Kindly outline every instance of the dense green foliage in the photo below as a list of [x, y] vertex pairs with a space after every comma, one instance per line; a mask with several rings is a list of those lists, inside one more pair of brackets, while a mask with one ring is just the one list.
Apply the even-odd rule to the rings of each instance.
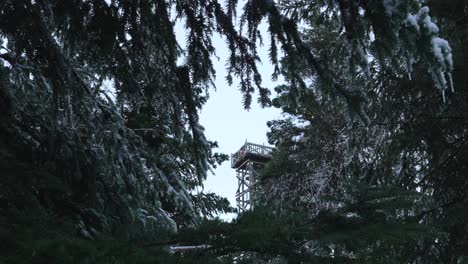
[[[0, 2], [0, 35], [1, 39], [0, 94], [2, 113], [0, 128], [1, 191], [2, 229], [6, 235], [14, 239], [17, 232], [22, 232], [24, 227], [15, 215], [23, 215], [27, 218], [38, 218], [36, 222], [58, 221], [75, 226], [72, 233], [90, 239], [105, 234], [126, 239], [159, 239], [183, 226], [196, 224], [203, 217], [217, 211], [226, 212], [231, 211], [226, 199], [212, 194], [201, 194], [201, 187], [208, 171], [224, 160], [227, 156], [211, 152], [218, 144], [206, 140], [198, 120], [198, 111], [207, 99], [207, 85], [213, 77], [213, 72], [205, 72], [209, 65], [191, 65], [204, 60], [196, 56], [209, 56], [207, 47], [197, 47], [208, 38], [195, 39], [188, 44], [196, 46], [185, 64], [177, 66], [176, 61], [180, 52], [176, 42], [170, 17], [168, 3], [161, 1], [114, 2], [110, 6], [104, 1], [15, 1]], [[197, 12], [214, 11], [191, 9], [179, 10], [180, 15], [193, 16]], [[197, 25], [189, 25], [192, 31], [198, 31]]]
[[[467, 192], [468, 141], [467, 120], [468, 32], [467, 1], [421, 0], [346, 0], [292, 1], [253, 0], [243, 3], [242, 15], [237, 15], [237, 0], [210, 1], [161, 0], [111, 1], [5, 0], [0, 2], [0, 181], [0, 263], [409, 263], [462, 263], [468, 259]], [[211, 59], [215, 52], [212, 41], [213, 34], [219, 34], [227, 41], [229, 52], [227, 82], [239, 77], [245, 106], [249, 107], [255, 90], [261, 105], [279, 107], [285, 114], [285, 119], [270, 121], [269, 141], [277, 147], [273, 157], [256, 186], [259, 199], [253, 211], [242, 214], [230, 224], [213, 218], [218, 214], [233, 211], [226, 199], [202, 190], [208, 172], [227, 159], [226, 155], [212, 152], [218, 145], [205, 138], [198, 114], [208, 97], [215, 75]], [[263, 41], [259, 28], [262, 21], [267, 21], [270, 59], [276, 69], [273, 78], [282, 75], [286, 82], [276, 88], [277, 97], [270, 101], [270, 90], [262, 86], [257, 49]], [[175, 39], [174, 22], [185, 24], [187, 45], [181, 48]], [[198, 250], [171, 253], [170, 245], [206, 245]], [[438, 19], [437, 27], [428, 11]]]

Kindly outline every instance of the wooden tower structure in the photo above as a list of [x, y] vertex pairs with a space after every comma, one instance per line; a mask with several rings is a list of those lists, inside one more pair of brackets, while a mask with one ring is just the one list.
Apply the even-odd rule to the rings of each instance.
[[246, 142], [236, 153], [231, 155], [231, 167], [236, 170], [236, 176], [238, 179], [238, 188], [236, 194], [236, 200], [239, 211], [245, 211], [253, 208], [255, 199], [255, 183], [256, 177], [260, 169], [263, 168], [264, 164], [271, 159], [273, 148], [266, 146]]

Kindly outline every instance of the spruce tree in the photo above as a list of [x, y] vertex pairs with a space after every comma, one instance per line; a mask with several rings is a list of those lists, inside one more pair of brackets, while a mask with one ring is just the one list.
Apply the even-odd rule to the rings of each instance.
[[[402, 215], [405, 220], [417, 216], [428, 225], [440, 224], [447, 236], [427, 241], [425, 236], [418, 240], [417, 247], [433, 249], [442, 261], [458, 261], [466, 245], [466, 225], [462, 224], [463, 214], [453, 211], [466, 205], [464, 188], [466, 131], [445, 117], [452, 109], [464, 111], [464, 105], [445, 92], [462, 81], [465, 68], [455, 62], [455, 76], [452, 81], [454, 62], [449, 44], [440, 35], [424, 1], [345, 1], [290, 1], [252, 0], [244, 3], [242, 13], [237, 15], [237, 0], [219, 1], [112, 0], [106, 1], [5, 0], [0, 3], [0, 139], [0, 233], [5, 242], [1, 249], [2, 262], [97, 262], [196, 261], [191, 254], [171, 256], [163, 249], [171, 242], [204, 242], [213, 246], [205, 252], [210, 261], [274, 261], [307, 262], [332, 258], [326, 253], [312, 254], [306, 241], [332, 241], [343, 258], [376, 255], [386, 245], [397, 247], [392, 255], [407, 260], [415, 255], [402, 256], [401, 245], [385, 237], [376, 245], [368, 238], [360, 249], [349, 248], [349, 229], [333, 229], [341, 235], [332, 239], [309, 232], [329, 221], [348, 227], [353, 220], [391, 224]], [[278, 89], [279, 97], [274, 103], [291, 116], [291, 120], [273, 122], [271, 140], [277, 143], [279, 151], [271, 166], [299, 167], [278, 175], [267, 170], [263, 180], [264, 193], [285, 181], [291, 183], [273, 199], [265, 195], [265, 204], [292, 203], [277, 210], [261, 210], [244, 215], [231, 225], [215, 221], [209, 237], [172, 238], [177, 230], [198, 226], [204, 231], [201, 219], [232, 210], [225, 199], [213, 194], [198, 193], [208, 172], [228, 157], [212, 152], [217, 143], [206, 139], [198, 115], [209, 94], [215, 75], [211, 59], [215, 52], [212, 41], [213, 34], [220, 34], [227, 42], [230, 51], [227, 80], [238, 77], [247, 109], [256, 90], [260, 104], [268, 107], [270, 90], [262, 86], [257, 48], [262, 41], [258, 28], [264, 19], [268, 24], [270, 59], [276, 68], [275, 77], [283, 73], [288, 83]], [[452, 32], [464, 32], [458, 21], [467, 21], [464, 10], [456, 20], [445, 13], [439, 1], [430, 1]], [[384, 200], [397, 186], [403, 194], [392, 203], [372, 204], [363, 212], [356, 209], [356, 201]], [[173, 22], [185, 23], [187, 47], [179, 47], [174, 34]], [[321, 201], [324, 207], [307, 207], [306, 217], [291, 210], [291, 217], [283, 217], [294, 204], [312, 204]], [[434, 116], [440, 121], [420, 137], [412, 137], [411, 133], [421, 132]], [[324, 186], [313, 181], [320, 172], [326, 181]], [[389, 232], [391, 236], [407, 227], [406, 222]], [[460, 51], [466, 41], [451, 37]], [[327, 203], [323, 195], [343, 195], [344, 202], [333, 196]], [[381, 142], [389, 134], [398, 138], [387, 144]], [[311, 190], [300, 187], [303, 179], [311, 184]], [[309, 121], [305, 126], [296, 126], [295, 119]], [[387, 116], [390, 108], [406, 107]], [[429, 105], [432, 114], [421, 119]], [[331, 127], [316, 120], [332, 120]], [[451, 171], [447, 181], [440, 171]], [[457, 1], [452, 7], [465, 7], [462, 3]], [[382, 129], [379, 122], [390, 122]], [[370, 126], [353, 129], [356, 124]], [[367, 185], [355, 192], [363, 181]], [[239, 16], [240, 28], [234, 25]], [[311, 153], [319, 155], [309, 161]], [[182, 63], [176, 63], [184, 52]], [[330, 246], [323, 242], [321, 250]], [[372, 228], [361, 233], [370, 234]]]

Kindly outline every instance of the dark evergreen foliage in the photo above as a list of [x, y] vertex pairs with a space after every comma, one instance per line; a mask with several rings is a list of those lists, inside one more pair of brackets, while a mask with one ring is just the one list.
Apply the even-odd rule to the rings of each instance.
[[[2, 0], [0, 4], [0, 203], [0, 263], [421, 263], [463, 263], [467, 257], [467, 166], [468, 162], [467, 111], [467, 5], [466, 1], [420, 0], [345, 0], [293, 1], [251, 0], [244, 3], [242, 13], [237, 15], [238, 1], [194, 0], [91, 0]], [[242, 214], [230, 224], [212, 217], [233, 211], [226, 199], [202, 190], [208, 172], [227, 159], [226, 155], [212, 152], [218, 144], [206, 139], [197, 114], [208, 99], [215, 76], [213, 34], [219, 34], [226, 40], [229, 50], [227, 82], [239, 77], [246, 109], [250, 107], [253, 93], [257, 91], [260, 105], [280, 107], [288, 118], [270, 122], [269, 140], [278, 148], [256, 187], [261, 199], [255, 210]], [[277, 97], [270, 102], [270, 90], [262, 86], [257, 48], [264, 42], [258, 28], [264, 20], [268, 26], [270, 60], [275, 67], [273, 78], [283, 75], [287, 83], [276, 88]], [[173, 27], [175, 22], [185, 24], [187, 47], [178, 46]], [[170, 245], [207, 245], [196, 251], [170, 253]], [[438, 28], [428, 13], [438, 18]]]
[[[0, 72], [1, 78], [2, 121], [1, 125], [2, 193], [2, 215], [8, 215], [13, 211], [43, 210], [71, 220], [83, 236], [91, 237], [100, 232], [128, 238], [158, 236], [169, 231], [175, 231], [177, 226], [193, 225], [203, 216], [219, 210], [230, 211], [226, 201], [212, 194], [194, 195], [190, 193], [200, 187], [209, 170], [226, 159], [225, 155], [211, 153], [218, 144], [206, 140], [198, 120], [198, 111], [207, 99], [207, 84], [213, 76], [213, 72], [205, 72], [211, 52], [206, 54], [207, 47], [197, 45], [210, 40], [208, 36], [197, 35], [190, 43], [188, 62], [181, 66], [175, 65], [179, 52], [169, 15], [170, 4], [163, 1], [114, 1], [109, 4], [103, 1], [2, 1], [0, 8], [0, 34], [2, 45]], [[195, 12], [204, 11], [181, 3], [177, 6], [186, 6], [185, 16], [193, 17]], [[196, 25], [188, 25], [194, 33], [201, 29]], [[205, 54], [205, 61], [190, 57]], [[7, 225], [16, 220], [6, 217]]]

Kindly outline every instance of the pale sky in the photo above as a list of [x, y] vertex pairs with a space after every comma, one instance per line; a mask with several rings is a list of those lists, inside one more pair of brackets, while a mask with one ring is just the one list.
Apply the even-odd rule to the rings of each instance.
[[[214, 151], [225, 153], [229, 155], [236, 152], [247, 141], [254, 143], [267, 145], [267, 139], [266, 134], [268, 130], [266, 123], [267, 121], [280, 118], [280, 111], [275, 108], [261, 108], [256, 101], [257, 94], [254, 95], [253, 101], [250, 111], [244, 110], [242, 102], [242, 95], [239, 89], [239, 80], [234, 79], [233, 85], [229, 86], [225, 80], [226, 72], [225, 64], [229, 54], [227, 46], [224, 40], [219, 36], [215, 35], [213, 39], [213, 44], [216, 49], [216, 54], [220, 59], [212, 58], [217, 77], [215, 83], [217, 90], [210, 90], [210, 98], [202, 110], [200, 117], [200, 124], [205, 127], [205, 134], [208, 139], [217, 141], [219, 145], [219, 149]], [[214, 174], [209, 175], [205, 183], [205, 192], [214, 192], [224, 197], [228, 198], [232, 206], [236, 207], [235, 195], [238, 183], [235, 175], [235, 171], [230, 168], [230, 160], [225, 162], [214, 171]], [[263, 64], [258, 66], [259, 70], [262, 75], [263, 82], [263, 86], [272, 89], [280, 83], [271, 81], [271, 75], [273, 72], [273, 66], [269, 63], [268, 54], [268, 46], [259, 47], [259, 55]], [[175, 28], [177, 39], [181, 46], [185, 48], [185, 29], [179, 22]], [[264, 34], [264, 43], [269, 43], [268, 35]], [[266, 33], [266, 26], [262, 25], [261, 31]], [[223, 216], [224, 219], [229, 219], [233, 216]]]

